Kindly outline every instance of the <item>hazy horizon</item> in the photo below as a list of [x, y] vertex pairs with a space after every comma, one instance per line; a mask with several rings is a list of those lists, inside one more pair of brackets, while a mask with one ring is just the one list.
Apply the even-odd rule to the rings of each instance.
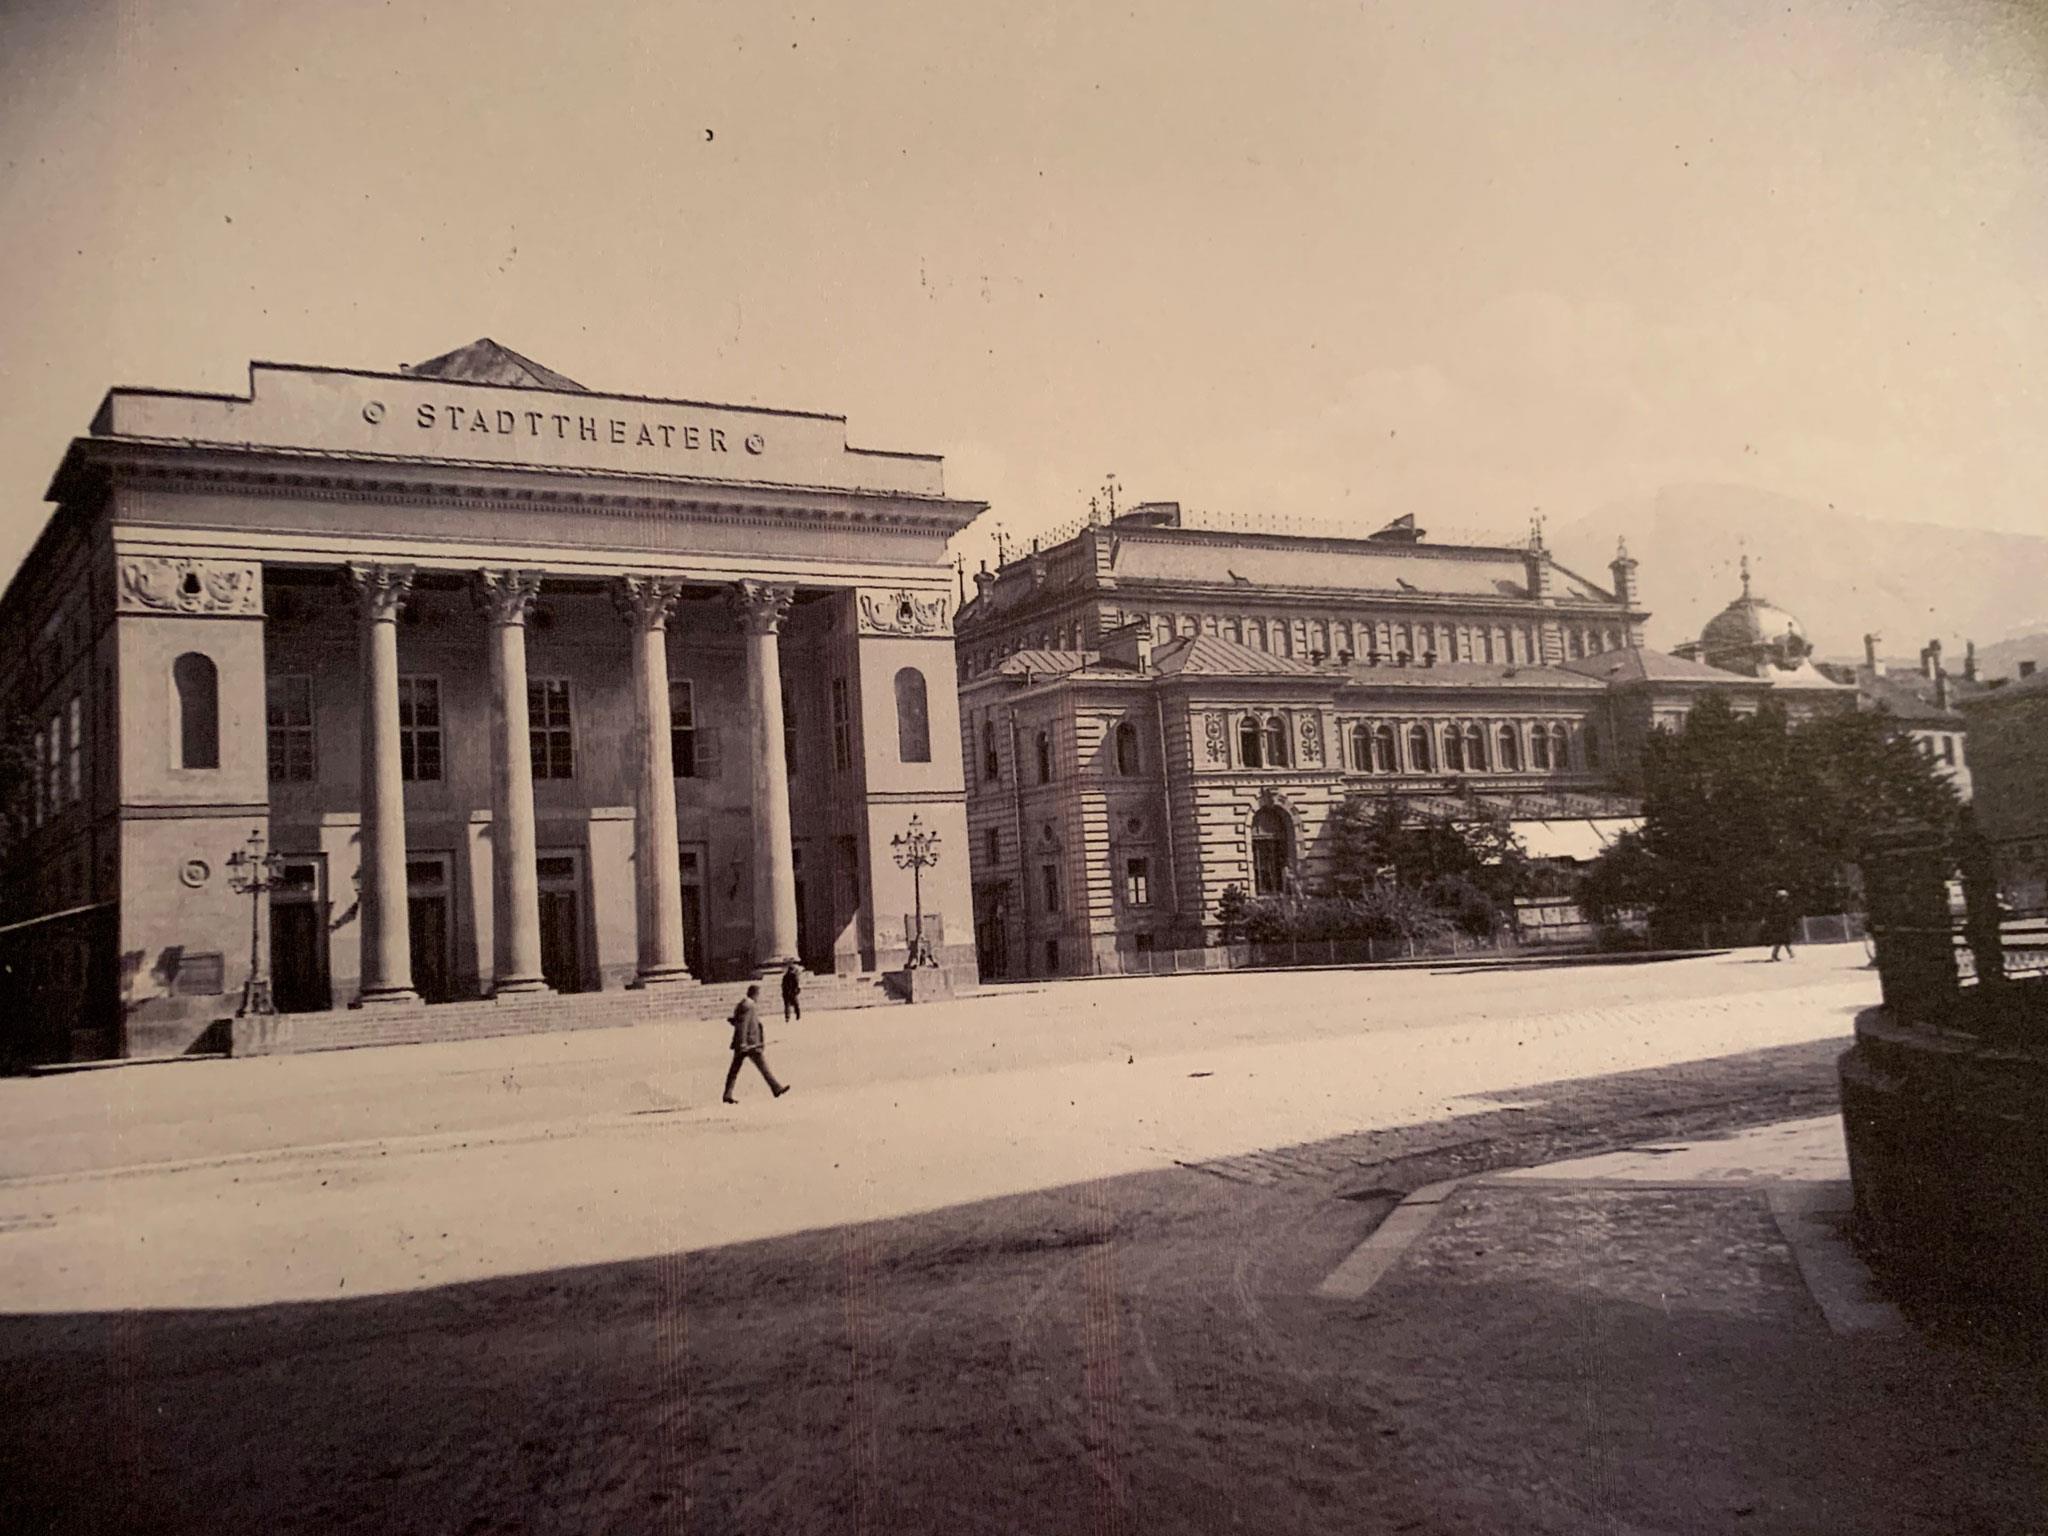
[[2038, 533], [2048, 465], [2048, 195], [2048, 26], [2033, 3], [1706, 4], [1158, 6], [984, 14], [921, 2], [868, 7], [858, 22], [695, 4], [600, 16], [529, 4], [399, 11], [198, 1], [170, 13], [128, 2], [0, 10], [0, 271], [13, 301], [1, 315], [0, 568], [10, 573], [44, 519], [47, 479], [110, 385], [240, 393], [252, 358], [388, 370], [488, 335], [594, 388], [842, 413], [854, 444], [945, 455], [949, 491], [993, 506], [960, 547], [979, 559], [998, 519], [1021, 540], [1072, 520], [1111, 471], [1126, 499], [1374, 527], [1395, 516], [1515, 538], [1538, 511], [1556, 528], [1675, 486], [1724, 484], [1903, 524]]

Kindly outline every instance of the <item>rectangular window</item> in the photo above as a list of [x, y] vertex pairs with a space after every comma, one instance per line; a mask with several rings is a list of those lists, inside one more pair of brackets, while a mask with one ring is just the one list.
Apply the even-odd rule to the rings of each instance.
[[63, 771], [63, 718], [61, 714], [52, 716], [49, 727], [47, 768], [48, 782], [48, 802], [53, 817], [65, 802]]
[[1954, 736], [1944, 736], [1942, 746], [1944, 762], [1949, 766], [1954, 766], [1956, 762], [1956, 744]]
[[1153, 933], [1145, 932], [1134, 936], [1135, 952], [1142, 957], [1149, 958], [1153, 955], [1155, 946]]
[[1149, 880], [1149, 858], [1131, 858], [1126, 861], [1125, 876], [1125, 903], [1130, 906], [1146, 906], [1150, 903]]
[[68, 799], [75, 804], [82, 800], [83, 780], [82, 752], [83, 748], [83, 711], [82, 696], [74, 694], [68, 702], [67, 717], [66, 765]]
[[570, 684], [564, 679], [533, 679], [528, 686], [529, 731], [533, 777], [535, 781], [572, 779], [576, 775], [571, 712]]
[[1000, 828], [990, 827], [985, 830], [985, 860], [992, 866], [1001, 861], [1001, 845]]
[[437, 678], [422, 676], [402, 676], [399, 681], [400, 748], [402, 775], [406, 781], [439, 781], [443, 775], [442, 719]]
[[1047, 939], [1044, 944], [1045, 958], [1045, 967], [1048, 973], [1058, 973], [1060, 966], [1060, 955], [1058, 939]]
[[698, 778], [697, 730], [695, 718], [693, 681], [685, 679], [671, 681], [669, 687], [671, 716], [670, 731], [674, 776], [678, 778]]
[[43, 824], [46, 809], [45, 796], [46, 791], [44, 767], [46, 746], [44, 733], [39, 731], [34, 735], [31, 771], [33, 790], [33, 823], [38, 827]]
[[1048, 913], [1057, 913], [1061, 910], [1059, 873], [1056, 865], [1048, 863], [1041, 866], [1041, 875], [1043, 902], [1043, 909]]
[[272, 781], [311, 781], [315, 775], [311, 675], [270, 676], [267, 687], [268, 774]]
[[853, 761], [848, 685], [846, 678], [834, 678], [831, 685], [831, 716], [834, 762], [835, 770], [841, 772], [851, 771]]

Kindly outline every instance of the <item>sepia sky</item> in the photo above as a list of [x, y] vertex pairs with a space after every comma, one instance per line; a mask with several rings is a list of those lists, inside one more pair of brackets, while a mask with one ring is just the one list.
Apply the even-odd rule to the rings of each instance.
[[242, 391], [250, 358], [390, 369], [488, 334], [593, 387], [843, 412], [856, 445], [944, 453], [951, 492], [995, 504], [962, 544], [976, 558], [994, 517], [1020, 537], [1075, 517], [1108, 471], [1133, 499], [1373, 525], [1408, 510], [1436, 528], [1522, 532], [1533, 507], [1562, 520], [1672, 484], [1732, 483], [1907, 521], [2048, 532], [2048, 21], [2033, 3], [1577, 0], [991, 6], [915, 0], [836, 7], [251, 0], [0, 0], [0, 569], [12, 570], [42, 520], [49, 475], [110, 384]]

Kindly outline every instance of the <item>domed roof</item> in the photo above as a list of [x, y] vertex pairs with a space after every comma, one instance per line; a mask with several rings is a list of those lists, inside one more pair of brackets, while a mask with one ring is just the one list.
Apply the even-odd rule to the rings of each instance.
[[1742, 563], [1743, 594], [1706, 623], [1700, 635], [1700, 649], [1705, 655], [1779, 643], [1789, 634], [1803, 642], [1805, 638], [1803, 627], [1794, 615], [1753, 594], [1746, 555]]

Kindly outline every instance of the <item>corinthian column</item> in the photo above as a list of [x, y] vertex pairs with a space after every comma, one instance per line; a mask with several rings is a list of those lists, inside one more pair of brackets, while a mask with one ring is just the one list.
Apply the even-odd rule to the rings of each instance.
[[787, 769], [783, 746], [783, 719], [779, 661], [779, 631], [793, 599], [792, 587], [744, 580], [732, 587], [728, 599], [746, 637], [748, 700], [752, 728], [751, 743], [755, 880], [754, 950], [757, 973], [765, 977], [797, 959], [798, 934]]
[[360, 920], [361, 952], [359, 1003], [370, 1004], [416, 1002], [410, 963], [403, 780], [400, 743], [397, 617], [415, 576], [412, 566], [350, 564], [345, 568], [357, 594], [360, 620], [361, 694]]
[[493, 707], [493, 821], [494, 995], [547, 991], [542, 974], [537, 875], [537, 840], [531, 761], [525, 640], [527, 618], [539, 589], [541, 574], [535, 570], [477, 570], [472, 591], [491, 628], [489, 657]]
[[665, 628], [680, 590], [680, 582], [661, 577], [625, 576], [615, 584], [614, 598], [632, 633], [639, 771], [635, 818], [639, 976], [643, 985], [689, 979], [683, 948], [681, 893]]

